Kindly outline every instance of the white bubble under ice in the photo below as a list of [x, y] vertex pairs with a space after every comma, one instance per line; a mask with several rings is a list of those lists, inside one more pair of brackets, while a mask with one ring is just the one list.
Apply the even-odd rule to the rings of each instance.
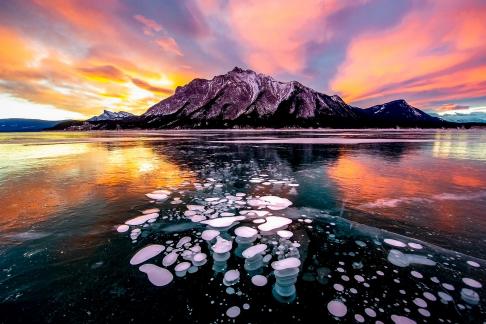
[[482, 284], [476, 280], [475, 279], [467, 278], [462, 278], [462, 280], [466, 285], [471, 287], [474, 288], [482, 288]]
[[141, 266], [140, 265], [139, 270], [142, 272], [146, 273], [150, 282], [154, 285], [157, 286], [164, 286], [168, 284], [173, 280], [173, 276], [171, 272], [169, 270], [165, 269], [153, 264], [145, 264]]
[[204, 230], [201, 235], [201, 238], [206, 241], [210, 241], [217, 237], [220, 233], [219, 231], [215, 230]]
[[408, 246], [404, 243], [400, 241], [393, 239], [384, 239], [384, 242], [389, 245], [396, 247], [405, 247]]
[[232, 306], [226, 311], [226, 315], [231, 318], [235, 318], [240, 315], [241, 310], [240, 309], [238, 306]]
[[129, 226], [124, 224], [122, 225], [117, 226], [117, 232], [121, 233], [125, 232], [129, 230]]
[[246, 258], [251, 258], [258, 254], [260, 254], [266, 250], [267, 249], [267, 245], [265, 244], [256, 244], [258, 245], [254, 245], [246, 249], [242, 252], [243, 257]]
[[163, 245], [153, 244], [145, 247], [141, 249], [131, 258], [130, 263], [132, 265], [137, 265], [146, 261], [156, 256], [162, 252], [165, 248]]
[[267, 284], [268, 280], [265, 276], [261, 275], [256, 275], [251, 278], [251, 282], [256, 286], [265, 286]]
[[284, 217], [276, 216], [270, 216], [266, 217], [266, 222], [258, 226], [258, 229], [264, 232], [267, 232], [283, 227], [292, 223], [292, 220]]
[[332, 300], [327, 304], [327, 308], [330, 313], [334, 316], [338, 317], [342, 317], [346, 315], [347, 311], [347, 308], [345, 304], [339, 300]]

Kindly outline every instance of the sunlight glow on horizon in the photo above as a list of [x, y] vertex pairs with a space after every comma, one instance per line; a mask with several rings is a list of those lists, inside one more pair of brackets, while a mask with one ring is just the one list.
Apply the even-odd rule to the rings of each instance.
[[126, 0], [110, 1], [27, 0], [6, 2], [0, 12], [0, 95], [0, 118], [84, 119], [101, 113], [104, 109], [141, 114], [154, 104], [173, 94], [177, 86], [185, 85], [195, 78], [209, 78], [226, 72], [237, 66], [268, 74], [280, 81], [296, 80], [320, 92], [340, 95], [349, 104], [364, 108], [402, 98], [420, 109], [439, 113], [459, 107], [463, 114], [486, 105], [486, 91], [484, 82], [486, 47], [483, 36], [486, 32], [486, 2], [481, 0], [445, 1], [426, 0], [419, 2], [411, 0], [382, 1], [294, 0], [250, 0], [245, 2], [208, 0], [162, 1], [145, 0], [142, 4]]

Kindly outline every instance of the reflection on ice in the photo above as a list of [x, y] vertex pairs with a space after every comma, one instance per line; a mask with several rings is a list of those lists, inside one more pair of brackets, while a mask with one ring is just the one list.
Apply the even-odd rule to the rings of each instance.
[[[175, 284], [163, 289], [171, 289], [181, 279], [193, 284], [196, 276], [219, 284], [228, 298], [219, 300], [220, 313], [229, 318], [239, 317], [242, 312], [251, 311], [248, 303], [258, 296], [258, 291], [269, 290], [285, 311], [286, 304], [293, 303], [297, 307], [305, 307], [306, 303], [320, 303], [319, 311], [314, 308], [312, 312], [325, 311], [325, 316], [362, 323], [370, 319], [377, 322], [414, 323], [429, 317], [443, 321], [463, 319], [481, 311], [476, 307], [485, 303], [481, 298], [484, 276], [482, 260], [476, 260], [398, 235], [350, 222], [326, 212], [296, 207], [289, 198], [294, 196], [299, 187], [295, 180], [289, 177], [272, 177], [270, 171], [250, 171], [247, 180], [233, 179], [244, 183], [245, 192], [226, 183], [224, 179], [232, 179], [228, 174], [221, 176], [211, 170], [210, 176], [201, 174], [199, 182], [183, 184], [180, 188], [156, 189], [150, 195], [167, 195], [162, 202], [157, 202], [158, 208], [145, 208], [140, 216], [135, 217], [116, 227], [119, 233], [127, 232], [134, 243], [165, 243], [147, 245], [134, 254], [130, 263], [136, 265], [150, 261], [139, 268], [153, 285], [163, 286], [175, 280]], [[207, 295], [214, 296], [214, 291], [209, 290]], [[266, 302], [259, 300], [261, 306]]]

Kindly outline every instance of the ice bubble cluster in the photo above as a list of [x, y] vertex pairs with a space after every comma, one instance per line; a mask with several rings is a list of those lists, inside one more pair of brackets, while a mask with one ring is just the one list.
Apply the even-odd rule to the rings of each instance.
[[281, 297], [286, 300], [293, 300], [296, 295], [296, 291], [295, 284], [297, 280], [299, 269], [301, 262], [298, 258], [292, 257], [272, 262], [271, 266], [274, 270], [274, 274], [276, 281], [273, 290], [274, 295]]

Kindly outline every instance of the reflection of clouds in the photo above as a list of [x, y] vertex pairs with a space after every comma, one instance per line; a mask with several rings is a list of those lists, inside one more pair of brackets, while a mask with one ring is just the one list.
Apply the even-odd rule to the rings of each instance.
[[438, 132], [435, 136], [436, 141], [434, 143], [432, 151], [434, 157], [476, 160], [482, 161], [486, 160], [486, 135], [480, 131], [478, 133], [464, 132]]
[[12, 144], [7, 148], [3, 144], [0, 149], [8, 159], [2, 159], [0, 197], [0, 202], [3, 207], [0, 223], [2, 230], [30, 227], [34, 224], [47, 220], [53, 215], [95, 200], [104, 201], [116, 200], [120, 197], [128, 198], [132, 195], [139, 198], [141, 193], [157, 188], [178, 186], [191, 176], [176, 164], [168, 160], [164, 155], [141, 143], [134, 145], [126, 144], [117, 144], [105, 145], [97, 143], [78, 143], [76, 144], [65, 144], [26, 146]]

